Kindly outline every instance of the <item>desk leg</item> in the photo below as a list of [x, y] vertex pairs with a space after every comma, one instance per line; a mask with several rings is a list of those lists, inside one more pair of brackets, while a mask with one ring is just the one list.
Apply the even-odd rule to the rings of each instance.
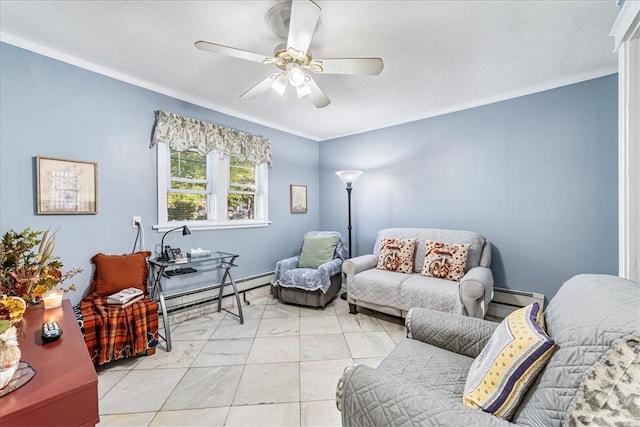
[[162, 289], [161, 280], [163, 268], [158, 271], [152, 271], [152, 284], [153, 282], [152, 297], [158, 300], [160, 304], [161, 313], [165, 332], [164, 338], [166, 345], [167, 351], [170, 352], [172, 348], [170, 332], [170, 328], [164, 295]]
[[159, 299], [162, 315], [165, 334], [164, 338], [166, 344], [167, 352], [171, 352], [172, 348], [170, 332], [170, 327], [167, 312], [165, 299], [162, 290], [159, 293]]
[[220, 285], [220, 289], [218, 299], [218, 304], [217, 311], [220, 312], [222, 308], [221, 306], [223, 294], [223, 290], [226, 284], [227, 276], [229, 281], [232, 286], [236, 300], [236, 304], [238, 309], [240, 324], [243, 324], [244, 322], [242, 307], [241, 302], [237, 288], [235, 283], [231, 275], [230, 271], [230, 267], [226, 268]]

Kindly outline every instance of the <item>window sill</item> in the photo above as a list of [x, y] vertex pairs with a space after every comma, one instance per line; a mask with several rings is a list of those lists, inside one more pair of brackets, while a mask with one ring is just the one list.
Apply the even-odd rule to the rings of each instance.
[[225, 223], [218, 223], [205, 221], [191, 222], [188, 221], [184, 222], [178, 222], [166, 224], [161, 224], [153, 225], [152, 229], [157, 230], [159, 233], [168, 231], [172, 229], [186, 225], [187, 225], [190, 231], [209, 230], [236, 229], [266, 227], [270, 225], [272, 221], [236, 221]]

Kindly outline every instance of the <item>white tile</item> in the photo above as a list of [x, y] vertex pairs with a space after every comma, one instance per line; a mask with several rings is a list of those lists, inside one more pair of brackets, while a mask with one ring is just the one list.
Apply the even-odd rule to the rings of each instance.
[[284, 362], [299, 361], [299, 336], [285, 336], [281, 337], [256, 337], [247, 360], [247, 364]]
[[391, 338], [394, 342], [396, 344], [401, 340], [405, 338], [406, 338], [406, 332], [404, 331], [389, 331], [387, 332]]
[[243, 370], [243, 366], [225, 366], [218, 367], [190, 368], [177, 385], [163, 406], [161, 410], [172, 410], [201, 408], [222, 407], [230, 406]]
[[349, 347], [352, 357], [353, 358], [386, 357], [391, 350], [395, 347], [394, 343], [386, 332], [365, 332], [361, 333], [353, 333], [345, 334], [345, 338]]
[[328, 400], [307, 402], [300, 402], [301, 421], [300, 424], [303, 427], [339, 427], [342, 425], [341, 420], [341, 415], [336, 406], [335, 399]]
[[233, 406], [269, 403], [298, 402], [300, 398], [299, 362], [292, 363], [278, 363], [268, 364], [246, 365], [233, 401]]
[[172, 343], [175, 341], [180, 341], [207, 340], [213, 333], [221, 321], [223, 317], [209, 314], [177, 323], [172, 325], [171, 332]]
[[382, 318], [378, 319], [381, 324], [385, 330], [389, 332], [400, 331], [404, 332], [406, 329], [401, 318], [397, 318], [390, 316], [385, 316], [386, 320]]
[[299, 318], [295, 317], [285, 318], [261, 319], [256, 336], [258, 337], [273, 336], [292, 336], [299, 335]]
[[300, 318], [300, 335], [309, 335], [332, 334], [341, 333], [342, 330], [338, 321], [337, 317], [333, 316], [327, 317], [308, 317]]
[[300, 336], [300, 361], [345, 359], [352, 357], [343, 334], [324, 334], [322, 335], [308, 335]]
[[296, 427], [300, 425], [300, 405], [297, 401], [293, 403], [272, 404], [264, 405], [237, 406], [230, 408], [225, 426], [230, 427]]
[[213, 334], [210, 339], [248, 338], [253, 338], [255, 335], [258, 327], [259, 321], [258, 319], [249, 319], [244, 319], [244, 324], [240, 324], [237, 319], [226, 319], [221, 322]]
[[100, 414], [117, 414], [156, 411], [160, 409], [175, 387], [186, 372], [186, 367], [177, 369], [147, 370], [132, 370], [99, 401]]
[[259, 305], [255, 305], [251, 304], [252, 305], [243, 305], [243, 315], [244, 319], [258, 319], [262, 318], [263, 313], [265, 309], [265, 305], [263, 304]]
[[111, 371], [104, 371], [98, 372], [98, 395], [99, 399], [101, 398], [117, 384], [120, 380], [126, 376], [129, 371], [117, 370]]
[[313, 308], [315, 307], [300, 307], [300, 317], [312, 317], [331, 316], [335, 316], [336, 313], [333, 307], [329, 305], [323, 307]]
[[343, 300], [339, 297], [335, 299], [328, 305], [331, 305], [334, 309], [337, 315], [343, 315], [348, 314], [350, 313], [349, 308], [347, 301]]
[[191, 365], [193, 367], [216, 366], [237, 365], [241, 365], [245, 364], [253, 342], [253, 338], [241, 338], [237, 339], [228, 339], [212, 340], [207, 343]]
[[349, 314], [338, 316], [338, 319], [344, 333], [367, 332], [372, 332], [383, 331], [385, 330], [379, 321], [375, 318], [364, 314], [359, 313], [356, 315]]
[[300, 401], [326, 400], [335, 397], [337, 384], [344, 371], [345, 367], [353, 365], [352, 359], [324, 361], [300, 362]]
[[207, 341], [172, 341], [172, 352], [161, 351], [157, 351], [154, 355], [145, 357], [133, 370], [168, 368], [174, 368], [183, 367], [188, 368], [203, 348]]
[[100, 427], [147, 427], [155, 415], [155, 412], [146, 412], [142, 413], [128, 413], [113, 415], [100, 415], [100, 421], [97, 425]]
[[274, 303], [266, 305], [262, 318], [264, 319], [269, 318], [292, 317], [299, 317], [299, 312], [300, 310], [298, 306], [291, 305], [279, 303], [274, 302]]
[[228, 406], [220, 408], [215, 408], [195, 409], [168, 411], [159, 411], [149, 427], [170, 427], [174, 426], [195, 427], [206, 426], [208, 427], [223, 426], [229, 410]]

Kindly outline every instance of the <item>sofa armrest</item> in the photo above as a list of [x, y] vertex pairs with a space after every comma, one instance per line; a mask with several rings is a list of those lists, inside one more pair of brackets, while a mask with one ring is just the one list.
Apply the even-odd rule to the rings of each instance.
[[414, 339], [457, 353], [473, 358], [476, 358], [485, 346], [499, 324], [481, 319], [463, 316], [457, 314], [441, 312], [423, 308], [412, 308], [406, 316], [407, 337]]
[[281, 280], [282, 276], [285, 271], [297, 268], [299, 260], [299, 256], [295, 256], [281, 260], [276, 263], [276, 267], [274, 273], [274, 277], [272, 280], [272, 284], [276, 285]]
[[340, 274], [342, 271], [343, 260], [339, 258], [335, 258], [323, 264], [318, 267], [318, 270], [323, 274], [327, 273], [327, 277], [330, 277], [336, 274]]
[[460, 297], [469, 317], [484, 318], [489, 303], [493, 297], [493, 287], [494, 281], [491, 269], [486, 267], [477, 266], [468, 270], [461, 280], [459, 286]]
[[429, 389], [417, 385], [405, 383], [387, 374], [364, 365], [357, 365], [346, 369], [339, 381], [336, 396], [336, 403], [342, 414], [342, 426], [349, 426], [483, 426], [512, 426], [513, 424], [477, 409], [464, 406], [462, 401], [456, 402], [429, 392]]
[[364, 255], [348, 259], [343, 262], [342, 271], [348, 276], [346, 277], [352, 276], [360, 272], [373, 268], [377, 265], [377, 257], [373, 254]]

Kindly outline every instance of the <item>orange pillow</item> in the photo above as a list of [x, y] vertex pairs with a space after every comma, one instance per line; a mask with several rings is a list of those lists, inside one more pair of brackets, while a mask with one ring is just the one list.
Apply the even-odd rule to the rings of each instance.
[[107, 296], [113, 294], [130, 287], [138, 288], [147, 293], [147, 281], [148, 269], [146, 260], [151, 254], [150, 250], [131, 254], [121, 255], [107, 255], [100, 253], [91, 258], [91, 262], [95, 264], [95, 271], [94, 278], [91, 289], [91, 293], [96, 293], [102, 296]]

